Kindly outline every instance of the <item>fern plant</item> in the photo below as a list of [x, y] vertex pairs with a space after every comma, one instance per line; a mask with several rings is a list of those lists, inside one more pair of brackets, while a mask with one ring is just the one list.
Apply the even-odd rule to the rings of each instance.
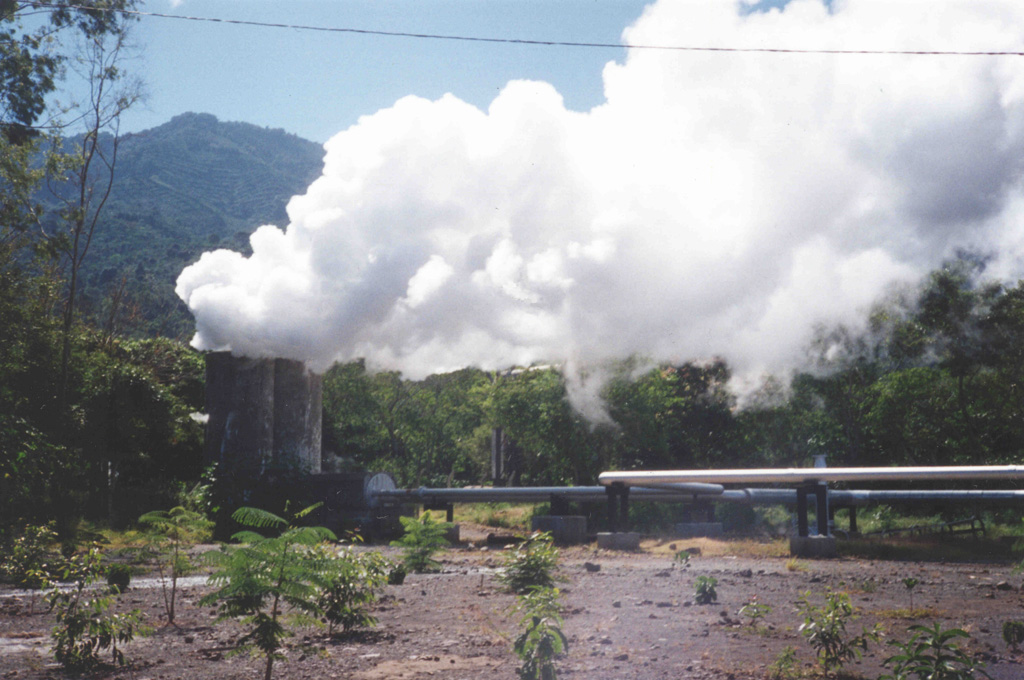
[[150, 553], [156, 556], [165, 611], [168, 625], [174, 625], [178, 579], [193, 572], [198, 567], [189, 556], [187, 549], [196, 543], [208, 538], [213, 528], [213, 522], [200, 512], [179, 506], [167, 511], [155, 511], [144, 514], [138, 519], [142, 524], [148, 526], [147, 547]]
[[433, 520], [431, 513], [425, 511], [419, 519], [407, 517], [399, 517], [404, 530], [403, 536], [399, 539], [392, 541], [391, 545], [404, 548], [403, 557], [403, 562], [408, 569], [416, 573], [433, 572], [440, 570], [440, 563], [434, 559], [434, 555], [449, 544], [445, 536], [449, 527], [448, 523], [439, 523]]
[[[284, 658], [280, 651], [286, 639], [294, 634], [288, 625], [320, 625], [319, 593], [328, 586], [332, 558], [314, 549], [321, 542], [338, 540], [331, 531], [323, 527], [298, 526], [294, 524], [314, 511], [319, 505], [313, 505], [295, 514], [290, 521], [258, 508], [242, 507], [231, 516], [236, 522], [251, 529], [240, 531], [233, 536], [240, 546], [226, 546], [219, 551], [207, 553], [207, 559], [216, 569], [208, 581], [218, 588], [202, 599], [199, 604], [218, 607], [218, 620], [237, 619], [248, 631], [238, 640], [236, 652], [253, 651], [266, 657], [264, 680], [271, 680], [274, 660]], [[268, 530], [277, 536], [265, 536], [254, 529]]]

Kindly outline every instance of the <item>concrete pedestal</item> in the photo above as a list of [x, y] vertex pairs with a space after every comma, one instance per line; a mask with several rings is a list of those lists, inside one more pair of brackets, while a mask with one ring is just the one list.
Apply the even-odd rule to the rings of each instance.
[[723, 535], [723, 525], [719, 522], [691, 522], [675, 524], [673, 528], [673, 534], [680, 538], [706, 537], [715, 538]]
[[578, 544], [586, 541], [586, 516], [552, 516], [534, 516], [531, 521], [531, 527], [533, 531], [550, 532], [556, 544], [565, 545]]
[[633, 532], [602, 532], [597, 534], [597, 545], [599, 549], [626, 551], [635, 551], [639, 550], [640, 538], [640, 534]]
[[794, 556], [812, 558], [832, 558], [837, 557], [837, 545], [835, 537], [829, 536], [790, 536], [790, 553]]
[[445, 535], [446, 540], [452, 545], [457, 545], [460, 541], [460, 524], [450, 524]]

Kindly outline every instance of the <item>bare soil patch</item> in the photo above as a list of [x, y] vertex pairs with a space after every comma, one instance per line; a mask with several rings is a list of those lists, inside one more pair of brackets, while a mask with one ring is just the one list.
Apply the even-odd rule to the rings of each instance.
[[[765, 678], [766, 668], [786, 646], [796, 647], [804, 671], [814, 668], [813, 652], [799, 636], [796, 603], [805, 592], [819, 597], [829, 588], [848, 591], [859, 615], [850, 632], [881, 622], [890, 638], [905, 639], [908, 625], [940, 621], [944, 627], [962, 627], [970, 633], [968, 648], [988, 663], [987, 670], [995, 680], [1024, 679], [1024, 654], [1010, 652], [1000, 636], [1004, 620], [1024, 620], [1021, 578], [1009, 563], [989, 561], [981, 550], [972, 563], [884, 561], [849, 559], [794, 561], [780, 554], [778, 544], [766, 544], [763, 558], [731, 555], [728, 542], [700, 540], [649, 540], [640, 553], [612, 553], [581, 546], [561, 551], [566, 630], [571, 650], [559, 663], [560, 676], [590, 680], [685, 678], [724, 680]], [[403, 586], [388, 586], [374, 612], [380, 624], [372, 630], [331, 638], [322, 630], [302, 630], [291, 640], [285, 660], [275, 664], [275, 676], [283, 680], [318, 678], [425, 680], [429, 678], [515, 680], [517, 661], [510, 648], [516, 631], [510, 609], [515, 601], [494, 578], [501, 561], [500, 550], [464, 546], [445, 553], [443, 574], [409, 575]], [[164, 626], [160, 588], [133, 587], [117, 599], [119, 609], [142, 609], [155, 632], [127, 647], [132, 667], [105, 671], [102, 676], [141, 680], [228, 680], [261, 677], [261, 660], [229, 655], [242, 630], [231, 622], [215, 624], [213, 612], [196, 604], [208, 588], [202, 584], [185, 587], [177, 627]], [[50, 657], [48, 633], [53, 621], [39, 598], [31, 611], [31, 594], [0, 588], [0, 678], [54, 679], [67, 677]], [[847, 667], [851, 678], [877, 678], [884, 670], [880, 662], [893, 651], [884, 645], [875, 645], [862, 660]], [[717, 578], [718, 603], [694, 605], [694, 579], [701, 574]], [[738, 609], [754, 598], [773, 609], [755, 628], [738, 613]], [[673, 563], [672, 555], [683, 548], [700, 549], [684, 569]], [[914, 591], [914, 612], [902, 579], [911, 576], [920, 580]], [[395, 549], [375, 547], [396, 558]]]

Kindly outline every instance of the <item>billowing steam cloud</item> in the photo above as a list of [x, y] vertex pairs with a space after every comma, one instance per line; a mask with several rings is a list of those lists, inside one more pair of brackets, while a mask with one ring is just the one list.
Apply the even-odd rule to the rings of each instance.
[[[991, 270], [1008, 277], [1021, 274], [1024, 251], [1024, 64], [1019, 57], [786, 55], [631, 50], [625, 64], [609, 63], [604, 72], [606, 103], [586, 113], [567, 111], [557, 91], [542, 82], [511, 82], [484, 112], [450, 95], [433, 102], [411, 97], [365, 118], [327, 142], [324, 175], [288, 204], [290, 223], [285, 231], [266, 225], [253, 233], [251, 258], [224, 250], [208, 253], [181, 274], [176, 288], [197, 319], [196, 347], [301, 359], [317, 369], [358, 356], [414, 377], [467, 365], [489, 368], [564, 360], [578, 366], [634, 353], [669, 362], [723, 355], [739, 372], [778, 370], [797, 363], [814, 324], [855, 320], [894, 281], [912, 281], [961, 247], [996, 254]], [[782, 11], [747, 13], [732, 0], [653, 4], [624, 36], [632, 44], [859, 49], [1023, 50], [1024, 4], [1015, 0], [917, 3], [897, 0], [794, 0]]]

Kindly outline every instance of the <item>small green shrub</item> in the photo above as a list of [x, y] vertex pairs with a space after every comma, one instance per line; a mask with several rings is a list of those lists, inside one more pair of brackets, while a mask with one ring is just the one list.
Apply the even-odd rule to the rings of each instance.
[[119, 594], [125, 592], [128, 588], [130, 584], [132, 576], [132, 572], [129, 565], [116, 563], [108, 566], [106, 570], [106, 583], [114, 594]]
[[408, 570], [418, 573], [439, 571], [440, 565], [433, 557], [439, 551], [448, 546], [448, 542], [445, 538], [449, 524], [435, 522], [429, 512], [424, 512], [419, 519], [407, 517], [399, 517], [405, 533], [400, 539], [392, 541], [391, 545], [404, 548], [403, 561]]
[[840, 669], [846, 662], [859, 658], [868, 647], [869, 642], [877, 641], [880, 634], [877, 627], [871, 630], [863, 629], [861, 634], [853, 636], [848, 635], [847, 626], [855, 617], [849, 595], [844, 592], [836, 592], [829, 589], [826, 593], [823, 605], [817, 606], [811, 603], [809, 592], [802, 596], [798, 610], [805, 620], [799, 628], [802, 635], [815, 650], [819, 661], [826, 673]]
[[1024, 621], [1005, 621], [1002, 627], [1002, 636], [1007, 645], [1016, 653], [1021, 642], [1024, 642]]
[[513, 643], [513, 650], [522, 662], [516, 673], [521, 680], [556, 680], [557, 674], [554, 660], [557, 655], [568, 650], [568, 641], [561, 629], [563, 622], [561, 617], [560, 594], [556, 588], [544, 587], [533, 587], [520, 597], [516, 609], [520, 614], [519, 626], [523, 630]]
[[75, 583], [71, 589], [56, 588], [48, 594], [47, 600], [57, 622], [51, 632], [54, 643], [54, 657], [68, 672], [77, 673], [92, 671], [101, 665], [100, 652], [110, 650], [112, 662], [123, 666], [126, 660], [120, 645], [126, 644], [145, 631], [139, 610], [123, 614], [110, 613], [114, 597], [87, 588], [101, 576], [101, 554], [94, 546], [84, 553], [69, 558], [61, 579]]
[[766, 669], [766, 673], [767, 680], [794, 680], [800, 677], [800, 673], [798, 667], [799, 662], [796, 653], [796, 649], [792, 646], [786, 646]]
[[12, 583], [19, 587], [34, 590], [48, 587], [54, 577], [62, 568], [63, 558], [52, 549], [58, 537], [51, 523], [44, 526], [28, 526], [11, 542], [4, 560], [0, 562], [0, 580]]
[[888, 658], [883, 663], [884, 667], [893, 667], [893, 674], [881, 676], [881, 680], [973, 680], [979, 674], [986, 678], [991, 677], [983, 670], [984, 664], [975, 660], [956, 644], [956, 639], [970, 637], [965, 631], [958, 628], [943, 630], [938, 622], [932, 626], [916, 625], [908, 629], [912, 634], [910, 639], [904, 643], [893, 639], [889, 644], [899, 649], [899, 653]]
[[913, 596], [913, 592], [916, 587], [919, 583], [918, 579], [914, 577], [907, 577], [902, 579], [902, 583], [907, 590], [909, 594], [910, 600], [910, 609], [913, 610], [914, 608]]
[[702, 605], [709, 604], [717, 601], [718, 597], [716, 588], [718, 581], [713, 577], [701, 575], [696, 578], [694, 586], [695, 588], [695, 603]]
[[737, 612], [742, 616], [746, 617], [749, 621], [751, 626], [755, 625], [772, 611], [772, 606], [759, 603], [755, 599], [741, 607]]
[[680, 565], [683, 569], [689, 566], [692, 556], [688, 550], [684, 549], [675, 553], [673, 560], [674, 563]]
[[388, 573], [387, 581], [388, 585], [403, 585], [407, 574], [407, 570], [403, 564], [399, 564], [393, 566]]
[[253, 530], [239, 531], [232, 538], [240, 544], [204, 554], [205, 559], [217, 569], [208, 580], [218, 588], [200, 600], [202, 606], [217, 606], [219, 620], [237, 619], [247, 631], [236, 642], [236, 652], [253, 651], [266, 657], [264, 680], [271, 680], [274, 660], [284, 658], [280, 651], [286, 638], [295, 635], [287, 626], [321, 625], [319, 596], [327, 587], [331, 559], [315, 550], [322, 542], [337, 540], [333, 533], [322, 527], [297, 526], [296, 522], [310, 515], [320, 504], [315, 504], [293, 515], [290, 521], [261, 509], [242, 507], [231, 515], [242, 526], [270, 530], [275, 536], [267, 537]]
[[341, 626], [343, 631], [376, 625], [377, 621], [367, 610], [377, 599], [378, 592], [388, 581], [393, 565], [378, 552], [356, 553], [350, 546], [337, 551], [332, 546], [321, 545], [314, 555], [315, 559], [325, 558], [322, 562], [328, 566], [329, 574], [325, 586], [319, 595], [318, 604], [328, 624], [328, 633], [333, 636], [334, 626]]
[[503, 572], [497, 577], [512, 593], [524, 594], [534, 587], [552, 587], [555, 582], [554, 572], [557, 567], [559, 554], [553, 543], [552, 534], [545, 532], [535, 532], [504, 557]]
[[[189, 555], [188, 548], [210, 537], [214, 524], [201, 512], [180, 505], [168, 511], [154, 511], [142, 515], [138, 520], [148, 528], [146, 551], [156, 559], [168, 625], [174, 625], [178, 579], [197, 570], [198, 566]], [[206, 502], [199, 498], [191, 501], [195, 503]], [[196, 489], [203, 489], [204, 485], [197, 485]]]

